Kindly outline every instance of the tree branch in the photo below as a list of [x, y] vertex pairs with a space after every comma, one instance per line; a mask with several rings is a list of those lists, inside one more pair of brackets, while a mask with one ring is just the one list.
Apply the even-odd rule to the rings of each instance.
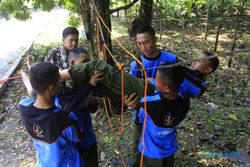
[[117, 12], [121, 10], [126, 10], [131, 7], [138, 1], [140, 0], [133, 0], [132, 2], [124, 6], [119, 7], [115, 9], [111, 9], [110, 12], [110, 14]]

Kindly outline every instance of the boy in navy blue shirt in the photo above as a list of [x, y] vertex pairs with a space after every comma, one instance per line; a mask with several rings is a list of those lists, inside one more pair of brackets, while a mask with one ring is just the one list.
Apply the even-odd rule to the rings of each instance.
[[[78, 148], [80, 152], [84, 159], [85, 165], [87, 167], [97, 167], [98, 165], [98, 160], [97, 143], [96, 136], [93, 130], [92, 120], [90, 114], [96, 112], [98, 105], [96, 98], [91, 95], [91, 92], [83, 102], [82, 108], [81, 110], [77, 115], [79, 124], [83, 137], [80, 142], [78, 146]], [[82, 63], [89, 62], [90, 58], [87, 51], [85, 49], [81, 48], [76, 48], [69, 52], [68, 57], [68, 62], [70, 66], [73, 66]], [[80, 86], [79, 85], [73, 82], [68, 81], [67, 80], [66, 85], [76, 89]], [[85, 83], [83, 86], [86, 85]]]
[[205, 81], [207, 76], [211, 74], [216, 70], [219, 65], [219, 60], [217, 57], [213, 57], [214, 55], [210, 52], [206, 51], [202, 51], [202, 52], [201, 56], [199, 56], [197, 61], [192, 62], [191, 66], [189, 67], [183, 67], [185, 76], [184, 75], [184, 80], [179, 89], [178, 92], [184, 96], [191, 97], [193, 97], [192, 98], [201, 96], [205, 91], [206, 90], [206, 86]]
[[[83, 160], [80, 155], [77, 148], [77, 144], [80, 140], [81, 135], [79, 132], [78, 126], [69, 118], [71, 113], [65, 111], [59, 108], [54, 105], [54, 98], [56, 94], [60, 84], [60, 77], [57, 66], [50, 63], [42, 62], [31, 67], [29, 74], [29, 78], [31, 85], [33, 89], [37, 95], [36, 101], [31, 98], [26, 98], [20, 101], [19, 108], [22, 120], [25, 127], [28, 133], [32, 138], [35, 146], [37, 161], [37, 166], [45, 166], [56, 167], [60, 166], [65, 167], [69, 166], [76, 167], [83, 166]], [[73, 100], [71, 104], [68, 100], [72, 100], [72, 98], [65, 99], [68, 103], [68, 110], [73, 110], [75, 103]], [[82, 100], [81, 96], [74, 98], [80, 101]], [[81, 94], [85, 94], [84, 89], [80, 90]]]
[[[154, 29], [150, 26], [140, 26], [136, 31], [136, 38], [137, 46], [140, 51], [142, 54], [140, 57], [140, 59], [145, 68], [145, 69], [158, 66], [165, 63], [173, 63], [177, 62], [177, 58], [174, 54], [158, 49], [156, 44], [157, 40]], [[135, 71], [138, 69], [142, 69], [139, 64], [135, 61], [133, 61], [130, 65], [131, 71], [130, 69], [130, 74], [131, 74], [139, 78], [145, 78], [144, 74], [139, 71]], [[151, 78], [155, 78], [156, 74], [157, 68], [152, 69], [146, 70], [147, 77]]]
[[[143, 118], [141, 124], [146, 123], [144, 137], [141, 136], [138, 148], [141, 155], [145, 147], [143, 162], [143, 167], [149, 167], [153, 166], [158, 167], [169, 167], [174, 165], [174, 155], [178, 148], [178, 143], [176, 138], [177, 132], [176, 127], [185, 117], [189, 109], [189, 98], [178, 95], [178, 89], [184, 78], [183, 69], [179, 66], [175, 67], [167, 68], [158, 68], [156, 75], [155, 85], [158, 90], [155, 95], [146, 97], [147, 107], [147, 116], [145, 120], [145, 112], [143, 107], [144, 99], [145, 98], [141, 98], [140, 105], [135, 105], [137, 100], [133, 100], [133, 95], [132, 95], [126, 99], [126, 104], [132, 108], [136, 106], [139, 111]], [[135, 167], [140, 166], [140, 155], [138, 155], [133, 165]]]
[[[90, 118], [90, 113], [97, 111], [98, 104], [96, 100], [90, 95], [94, 87], [99, 80], [101, 80], [101, 75], [95, 73], [90, 79], [89, 83], [76, 87], [76, 85], [67, 85], [71, 87], [66, 87], [61, 87], [55, 99], [55, 106], [70, 113], [69, 118], [75, 122], [76, 122], [78, 126], [83, 137], [77, 145], [78, 149], [83, 157], [85, 166], [93, 167], [98, 166], [98, 159], [97, 148], [96, 143], [97, 143], [95, 134], [93, 130], [91, 116]], [[87, 51], [81, 48], [74, 48], [68, 55], [68, 63], [71, 67], [80, 63], [88, 62], [90, 59], [88, 55]], [[30, 84], [27, 80], [29, 76], [23, 73], [23, 80], [28, 91], [29, 92], [33, 91], [34, 92]], [[28, 67], [30, 68], [32, 64], [32, 60], [29, 60]], [[81, 94], [81, 98], [77, 97]], [[73, 111], [71, 113], [72, 107]]]
[[[174, 63], [178, 61], [176, 55], [164, 51], [159, 49], [157, 46], [157, 38], [156, 36], [155, 31], [151, 26], [147, 26], [141, 25], [136, 31], [136, 37], [137, 47], [140, 51], [142, 54], [139, 59], [142, 63], [145, 69], [155, 67], [157, 67], [162, 64], [169, 63]], [[137, 147], [139, 142], [139, 138], [141, 133], [141, 126], [137, 124], [136, 123], [134, 133], [133, 156], [134, 158], [138, 154]], [[138, 69], [144, 69], [135, 61], [133, 61], [130, 65], [131, 71], [130, 69], [130, 74], [139, 78], [145, 78], [143, 71], [138, 71]], [[155, 78], [157, 70], [157, 68], [153, 68], [155, 69], [150, 69], [146, 70], [146, 74], [148, 78]], [[140, 114], [137, 112], [135, 112], [135, 116], [136, 115]], [[135, 159], [132, 160], [135, 161]]]

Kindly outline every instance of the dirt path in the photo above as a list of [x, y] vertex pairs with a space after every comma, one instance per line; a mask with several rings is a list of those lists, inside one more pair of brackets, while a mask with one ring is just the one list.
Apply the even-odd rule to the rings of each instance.
[[7, 86], [6, 91], [1, 95], [0, 102], [0, 149], [0, 166], [16, 167], [19, 166], [34, 166], [34, 152], [31, 139], [28, 136], [22, 125], [19, 114], [17, 105], [19, 100], [24, 97], [26, 93], [23, 87], [22, 80], [16, 80], [11, 82]]

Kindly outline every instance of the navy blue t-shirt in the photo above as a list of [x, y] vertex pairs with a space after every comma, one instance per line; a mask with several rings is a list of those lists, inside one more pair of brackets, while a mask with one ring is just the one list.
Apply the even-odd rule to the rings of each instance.
[[[157, 92], [154, 96], [146, 96], [147, 108], [147, 112], [145, 113], [143, 107], [139, 108], [139, 118], [141, 125], [145, 120], [145, 114], [147, 115], [145, 132], [144, 137], [145, 148], [144, 155], [151, 158], [161, 159], [173, 155], [178, 149], [178, 143], [176, 137], [177, 134], [176, 127], [185, 117], [189, 109], [190, 101], [189, 103], [189, 98], [178, 96], [178, 98], [174, 100], [170, 100], [165, 98], [161, 93]], [[143, 148], [142, 141], [142, 136], [140, 142], [138, 146], [139, 151], [142, 152]], [[142, 107], [144, 102], [144, 97], [141, 100], [141, 105]]]
[[19, 108], [22, 121], [28, 133], [32, 138], [34, 143], [35, 151], [36, 149], [37, 166], [40, 167], [48, 166], [53, 167], [59, 167], [57, 166], [66, 167], [70, 166], [75, 167], [83, 167], [84, 163], [79, 153], [77, 148], [77, 144], [80, 140], [81, 134], [75, 122], [68, 117], [69, 113], [62, 110], [54, 106], [50, 108], [46, 109], [41, 109], [37, 108], [32, 104], [36, 101], [30, 98], [26, 98], [21, 100], [19, 104]]
[[[158, 65], [164, 64], [168, 62], [173, 63], [177, 62], [177, 58], [176, 55], [161, 50], [156, 58], [151, 59], [146, 57], [145, 55], [141, 55], [141, 61], [144, 66], [145, 69], [160, 66]], [[129, 73], [139, 78], [146, 78], [142, 75], [144, 74], [140, 71], [136, 71], [137, 69], [141, 69], [140, 65], [135, 61], [133, 61], [130, 65], [131, 70], [130, 71]], [[150, 69], [146, 70], [147, 77], [151, 78], [155, 78], [157, 70], [157, 68], [153, 68], [155, 69]]]

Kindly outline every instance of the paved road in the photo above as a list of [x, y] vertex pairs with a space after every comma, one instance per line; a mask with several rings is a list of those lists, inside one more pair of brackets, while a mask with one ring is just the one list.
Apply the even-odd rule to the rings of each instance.
[[13, 19], [7, 21], [4, 19], [0, 19], [0, 38], [1, 36], [0, 45], [0, 79], [4, 76], [8, 69], [12, 64], [14, 60], [18, 57], [23, 55], [31, 45], [34, 40], [44, 44], [51, 42], [60, 41], [61, 39], [61, 33], [65, 25], [65, 20], [67, 19], [68, 13], [66, 10], [60, 9], [55, 9], [50, 12], [46, 12], [36, 11], [32, 13], [32, 18], [26, 21], [20, 21]]

